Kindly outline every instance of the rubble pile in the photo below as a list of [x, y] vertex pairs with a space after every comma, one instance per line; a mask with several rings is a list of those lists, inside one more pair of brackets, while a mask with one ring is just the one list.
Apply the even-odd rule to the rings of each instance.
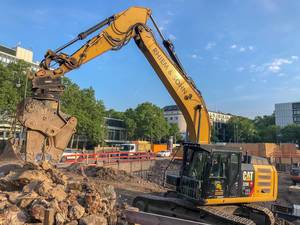
[[116, 224], [117, 220], [116, 199], [116, 194], [112, 186], [105, 184], [95, 186], [88, 182], [87, 178], [82, 178], [82, 181], [69, 179], [62, 173], [47, 162], [42, 162], [39, 164], [27, 163], [22, 167], [3, 175], [0, 179], [0, 225], [36, 224], [79, 225], [103, 224], [104, 225]]
[[101, 179], [101, 180], [118, 181], [124, 181], [126, 182], [131, 181], [135, 179], [135, 177], [125, 171], [121, 170], [117, 170], [112, 168], [96, 166], [87, 166], [84, 171], [87, 176], [92, 177], [97, 177]]

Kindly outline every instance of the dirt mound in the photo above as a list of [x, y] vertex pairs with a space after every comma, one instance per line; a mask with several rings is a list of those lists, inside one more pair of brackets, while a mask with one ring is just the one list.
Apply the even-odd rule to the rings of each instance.
[[124, 181], [126, 182], [136, 178], [135, 177], [128, 173], [122, 170], [117, 170], [112, 168], [93, 166], [89, 166], [84, 169], [86, 175], [90, 177], [96, 177], [102, 180], [119, 181]]
[[65, 224], [72, 225], [80, 224], [84, 225], [93, 224], [116, 224], [117, 217], [116, 212], [116, 195], [114, 189], [111, 185], [100, 185], [94, 186], [83, 177], [81, 181], [69, 179], [62, 173], [47, 162], [43, 162], [39, 164], [28, 163], [12, 171], [0, 178], [0, 225], [14, 225], [30, 223], [35, 223], [39, 224], [43, 223], [45, 219], [49, 221], [49, 224], [56, 224], [61, 225]]

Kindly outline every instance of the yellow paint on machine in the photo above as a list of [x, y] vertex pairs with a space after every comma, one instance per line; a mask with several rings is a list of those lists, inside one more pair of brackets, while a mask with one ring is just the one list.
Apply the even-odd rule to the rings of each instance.
[[[262, 202], [269, 201], [267, 202], [274, 201], [277, 199], [278, 189], [278, 177], [277, 172], [274, 166], [268, 165], [253, 165], [255, 173], [254, 184], [254, 190], [252, 195], [248, 197], [240, 197], [222, 198], [206, 199], [206, 202], [207, 201], [205, 205], [213, 205], [228, 204], [245, 203]], [[270, 177], [270, 179], [260, 179], [261, 176]]]

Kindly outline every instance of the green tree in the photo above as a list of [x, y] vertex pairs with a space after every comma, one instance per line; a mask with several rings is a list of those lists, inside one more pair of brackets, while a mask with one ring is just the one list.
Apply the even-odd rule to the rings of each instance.
[[167, 137], [169, 132], [169, 126], [163, 115], [163, 111], [157, 106], [148, 102], [146, 102], [139, 105], [134, 109], [129, 109], [124, 112], [125, 117], [125, 121], [127, 128], [128, 132], [128, 136], [132, 139], [143, 139], [158, 142]]
[[6, 66], [0, 63], [0, 115], [6, 114], [10, 116], [13, 115], [16, 109], [16, 105], [23, 99], [25, 91], [26, 83], [27, 82], [27, 90], [27, 95], [30, 95], [30, 88], [31, 90], [30, 82], [27, 81], [27, 73], [30, 69], [30, 65], [24, 61], [19, 61], [15, 63], [11, 63]]
[[145, 103], [139, 104], [135, 110], [136, 114], [136, 124], [137, 122], [136, 134], [139, 138], [148, 139], [152, 141], [161, 141], [161, 139], [167, 136], [169, 129], [168, 124], [163, 115], [163, 110], [157, 106], [151, 103], [147, 102]]
[[218, 139], [217, 133], [215, 127], [216, 126], [212, 126], [211, 133], [211, 142], [215, 143], [218, 142], [219, 142], [219, 137]]
[[104, 139], [105, 135], [104, 116], [105, 112], [105, 108], [103, 102], [96, 99], [95, 96], [94, 90], [91, 88], [82, 89], [77, 85], [71, 82], [71, 80], [67, 78], [63, 78], [63, 82], [66, 88], [61, 98], [62, 111], [70, 115], [76, 116], [78, 120], [77, 131], [78, 134], [83, 135], [87, 137], [89, 141], [87, 144], [91, 145], [95, 145], [101, 143]]
[[299, 144], [300, 142], [300, 126], [295, 124], [293, 124], [291, 125], [285, 126], [285, 127], [281, 129], [281, 141], [286, 142], [295, 143]]
[[277, 137], [280, 132], [280, 128], [279, 127], [275, 125], [275, 116], [273, 113], [272, 115], [257, 116], [254, 120], [254, 124], [257, 130], [258, 135], [257, 140], [259, 142], [277, 142]]
[[257, 128], [262, 129], [269, 126], [275, 125], [275, 115], [274, 113], [271, 115], [258, 116], [254, 118], [254, 123]]
[[253, 122], [253, 121], [247, 118], [235, 116], [236, 117], [232, 117], [228, 122], [228, 136], [227, 138], [229, 142], [254, 142], [256, 139], [257, 141], [257, 131]]
[[258, 141], [261, 142], [270, 142], [274, 143], [278, 142], [278, 136], [280, 133], [280, 127], [279, 127], [275, 125], [271, 125], [264, 128], [258, 129], [257, 128], [258, 132]]
[[105, 112], [105, 116], [108, 117], [118, 119], [124, 119], [125, 115], [124, 117], [124, 112], [120, 112], [113, 109], [111, 109], [106, 111]]
[[180, 131], [177, 124], [173, 123], [169, 124], [169, 127], [168, 136], [173, 136], [176, 141], [177, 142], [178, 142], [182, 141], [182, 137], [180, 133]]
[[129, 140], [133, 140], [138, 138], [136, 134], [137, 123], [136, 120], [136, 113], [134, 109], [130, 108], [126, 110], [123, 115], [124, 116], [125, 124], [127, 132], [127, 135]]

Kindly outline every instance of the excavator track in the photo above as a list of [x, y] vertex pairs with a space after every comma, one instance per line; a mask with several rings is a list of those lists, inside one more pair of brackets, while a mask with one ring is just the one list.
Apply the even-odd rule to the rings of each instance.
[[257, 213], [262, 214], [265, 216], [265, 223], [267, 224], [274, 225], [275, 223], [275, 218], [273, 213], [272, 212], [272, 211], [265, 207], [261, 206], [257, 204], [244, 204], [243, 207], [245, 207], [253, 213]]
[[[264, 224], [269, 225], [278, 225], [283, 223], [276, 223], [275, 218], [272, 212], [268, 209], [262, 206], [254, 204], [231, 205], [229, 206], [197, 206], [186, 200], [177, 198], [153, 196], [148, 195], [146, 196], [140, 196], [134, 199], [133, 206], [138, 208], [142, 211], [152, 213], [186, 219], [202, 222], [209, 222], [212, 224], [225, 224], [248, 225]], [[232, 207], [232, 211], [228, 213], [226, 209]], [[258, 216], [259, 219], [255, 218]]]
[[250, 219], [239, 216], [232, 214], [228, 214], [226, 213], [222, 210], [217, 209], [214, 207], [206, 206], [202, 206], [198, 208], [206, 212], [212, 216], [218, 218], [224, 222], [226, 221], [227, 222], [230, 224], [245, 225], [255, 225], [256, 223], [251, 220]]

